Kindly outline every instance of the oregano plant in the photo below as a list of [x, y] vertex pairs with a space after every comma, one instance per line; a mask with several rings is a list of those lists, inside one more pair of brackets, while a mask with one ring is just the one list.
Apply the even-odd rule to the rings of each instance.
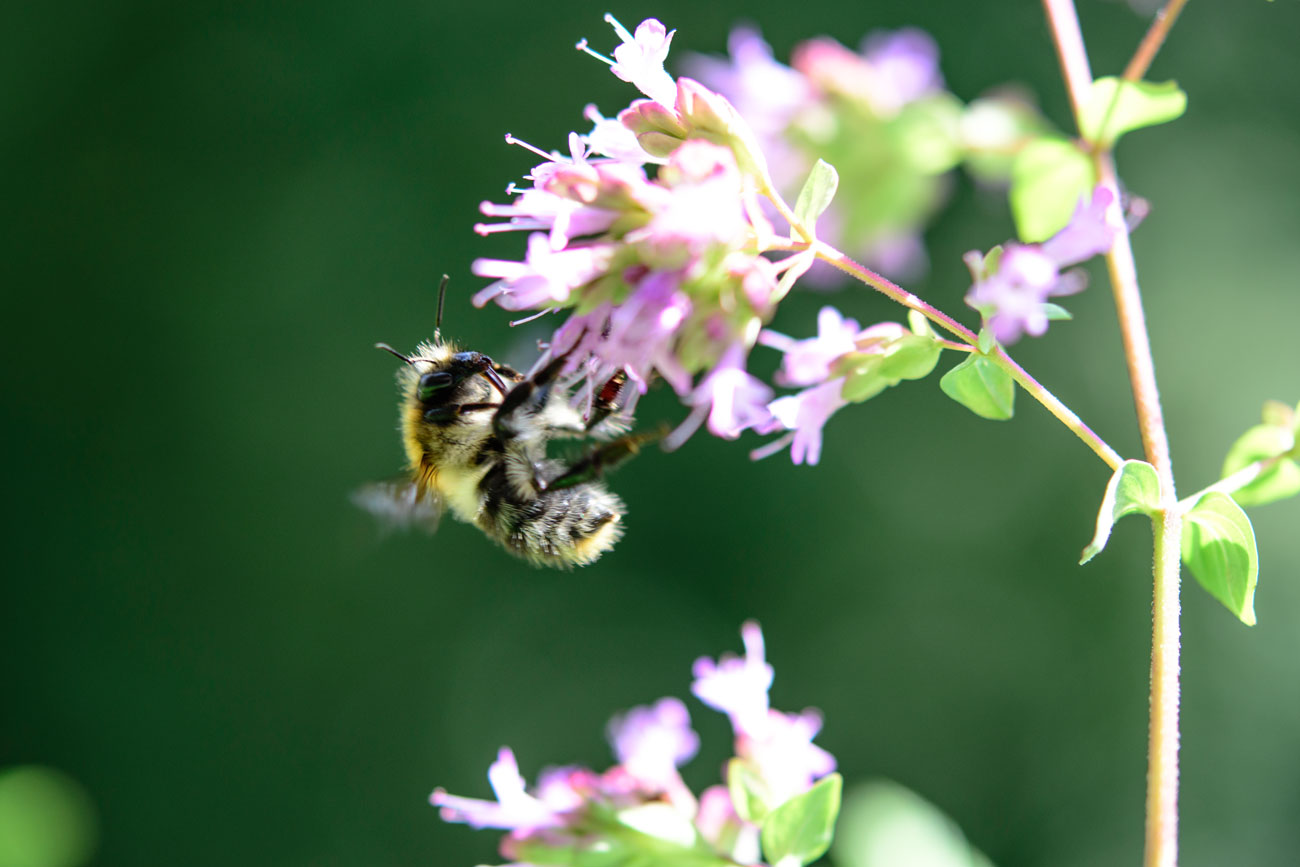
[[[751, 449], [756, 460], [787, 452], [795, 464], [818, 464], [824, 428], [835, 414], [908, 382], [931, 379], [939, 391], [983, 419], [1008, 420], [1030, 400], [1042, 406], [1111, 470], [1081, 564], [1103, 557], [1115, 521], [1141, 514], [1153, 525], [1153, 621], [1145, 864], [1155, 867], [1177, 864], [1180, 567], [1243, 624], [1252, 625], [1260, 556], [1246, 509], [1300, 495], [1300, 407], [1272, 400], [1228, 452], [1218, 481], [1182, 498], [1176, 490], [1130, 235], [1147, 216], [1147, 203], [1121, 183], [1113, 151], [1123, 138], [1180, 117], [1189, 99], [1174, 81], [1147, 81], [1147, 71], [1187, 0], [1168, 0], [1123, 71], [1094, 78], [1072, 0], [1042, 0], [1073, 112], [1073, 127], [1059, 130], [1023, 100], [995, 96], [964, 102], [945, 88], [931, 39], [916, 29], [874, 34], [855, 52], [824, 36], [803, 42], [783, 64], [753, 27], [734, 31], [728, 58], [689, 56], [676, 77], [665, 66], [676, 32], [650, 18], [630, 30], [607, 15], [618, 43], [607, 57], [583, 41], [578, 44], [642, 94], [610, 117], [592, 105], [563, 152], [527, 147], [541, 158], [508, 203], [485, 203], [479, 233], [526, 231], [526, 251], [519, 260], [478, 259], [472, 271], [493, 281], [475, 295], [475, 304], [558, 319], [540, 363], [559, 363], [579, 402], [588, 406], [612, 380], [627, 382], [627, 414], [650, 387], [663, 383], [683, 404], [662, 440], [666, 450], [680, 448], [702, 428], [721, 438], [767, 437]], [[677, 772], [699, 747], [686, 704], [672, 697], [615, 717], [608, 731], [617, 764], [602, 773], [571, 767], [547, 772], [530, 788], [504, 748], [489, 771], [495, 802], [433, 793], [444, 819], [507, 830], [501, 853], [518, 864], [647, 865], [809, 864], [830, 849], [843, 793], [834, 758], [811, 742], [822, 726], [818, 712], [780, 713], [767, 704], [773, 676], [756, 623], [743, 627], [745, 655], [696, 661], [692, 691], [704, 705], [728, 715], [735, 736], [733, 756], [716, 784], [696, 795]], [[1123, 456], [1014, 359], [1010, 347], [1072, 316], [1065, 304], [1088, 285], [1079, 263], [1105, 258], [1140, 430], [1143, 454]], [[902, 286], [925, 262], [918, 234], [944, 204], [944, 175], [959, 168], [983, 183], [1003, 185], [1017, 234], [967, 254], [966, 311], [944, 311]], [[795, 337], [779, 330], [780, 303], [802, 284], [827, 285], [846, 278], [898, 302], [898, 320], [863, 324], [828, 303], [820, 312], [815, 336]], [[948, 835], [939, 864], [988, 863], [957, 837]], [[751, 355], [767, 352], [780, 364], [770, 384], [751, 372]], [[891, 791], [886, 800], [932, 822], [930, 808]]]

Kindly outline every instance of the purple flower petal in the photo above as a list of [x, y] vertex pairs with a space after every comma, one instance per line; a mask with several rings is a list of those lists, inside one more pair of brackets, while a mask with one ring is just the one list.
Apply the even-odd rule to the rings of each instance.
[[651, 706], [634, 708], [625, 714], [613, 718], [609, 724], [607, 733], [617, 759], [632, 775], [653, 788], [667, 788], [677, 780], [677, 768], [694, 756], [699, 746], [698, 736], [690, 726], [689, 712], [679, 699], [667, 697]]
[[503, 747], [499, 753], [497, 761], [490, 766], [488, 776], [497, 800], [491, 801], [449, 795], [443, 789], [436, 789], [430, 797], [430, 803], [439, 808], [443, 821], [465, 823], [475, 828], [491, 827], [526, 832], [534, 829], [556, 827], [564, 824], [563, 818], [549, 805], [527, 793], [514, 756], [510, 749]]
[[797, 394], [779, 398], [768, 405], [772, 415], [785, 429], [795, 431], [791, 443], [791, 456], [794, 464], [816, 465], [819, 461], [822, 445], [822, 429], [832, 414], [848, 404], [841, 396], [845, 378], [839, 377], [802, 391]]
[[1076, 264], [1108, 251], [1113, 243], [1115, 231], [1106, 221], [1106, 213], [1113, 200], [1111, 190], [1099, 184], [1095, 189], [1089, 202], [1080, 201], [1068, 225], [1051, 238], [1041, 244], [1041, 251], [1059, 267]]
[[749, 621], [742, 626], [741, 634], [746, 651], [742, 658], [726, 653], [715, 662], [707, 657], [697, 659], [693, 667], [692, 693], [707, 705], [728, 715], [737, 734], [761, 729], [765, 723], [769, 709], [768, 694], [774, 675], [772, 667], [765, 661], [763, 637], [757, 622]]

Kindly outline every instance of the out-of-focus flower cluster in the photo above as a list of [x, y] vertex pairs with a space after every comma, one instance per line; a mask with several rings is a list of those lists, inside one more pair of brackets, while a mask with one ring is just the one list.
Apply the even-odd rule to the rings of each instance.
[[[836, 166], [842, 188], [853, 193], [836, 201], [819, 221], [818, 235], [848, 254], [895, 279], [913, 277], [926, 268], [926, 254], [919, 234], [947, 197], [947, 172], [962, 163], [982, 182], [1005, 182], [1018, 148], [1047, 125], [1026, 98], [1007, 88], [965, 104], [945, 88], [936, 44], [925, 32], [913, 28], [869, 33], [856, 52], [825, 36], [795, 45], [789, 67], [777, 61], [757, 29], [739, 26], [730, 35], [728, 59], [694, 56], [687, 60], [687, 71], [728, 98], [752, 126], [767, 160], [776, 188], [787, 197], [796, 193], [815, 161], [820, 158]], [[843, 277], [821, 264], [804, 281], [838, 283]]]
[[821, 715], [809, 709], [794, 715], [772, 709], [767, 698], [774, 671], [765, 659], [763, 637], [757, 623], [742, 626], [745, 655], [696, 660], [692, 692], [706, 705], [727, 714], [733, 727], [735, 756], [727, 765], [727, 781], [694, 796], [677, 769], [694, 756], [699, 744], [684, 703], [672, 696], [614, 717], [606, 730], [618, 764], [601, 773], [571, 765], [544, 770], [531, 790], [520, 773], [513, 752], [504, 747], [487, 772], [496, 800], [459, 797], [436, 789], [430, 799], [446, 821], [509, 831], [500, 845], [502, 855], [517, 864], [548, 865], [588, 863], [599, 854], [601, 864], [688, 865], [703, 867], [758, 864], [762, 856], [759, 833], [765, 818], [835, 770], [835, 758], [811, 742], [821, 728]]

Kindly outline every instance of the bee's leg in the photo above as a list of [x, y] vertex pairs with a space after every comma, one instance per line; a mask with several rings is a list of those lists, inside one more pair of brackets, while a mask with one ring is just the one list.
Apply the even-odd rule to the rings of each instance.
[[616, 467], [638, 454], [642, 446], [662, 438], [663, 431], [627, 435], [597, 446], [571, 465], [561, 474], [541, 487], [543, 491], [557, 490], [576, 486], [596, 479], [603, 473]]
[[499, 405], [494, 403], [467, 403], [435, 407], [425, 411], [423, 416], [424, 420], [433, 424], [444, 424], [454, 421], [462, 415], [469, 412], [489, 410], [496, 410]]
[[518, 383], [508, 392], [497, 410], [494, 420], [494, 431], [498, 436], [507, 441], [518, 435], [520, 431], [514, 421], [515, 414], [522, 411], [536, 413], [545, 405], [567, 359], [567, 355], [561, 355], [548, 363], [532, 378]]

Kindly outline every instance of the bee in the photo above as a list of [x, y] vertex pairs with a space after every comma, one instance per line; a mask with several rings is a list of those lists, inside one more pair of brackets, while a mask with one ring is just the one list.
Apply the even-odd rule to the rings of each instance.
[[354, 498], [358, 504], [392, 524], [434, 529], [443, 510], [477, 527], [511, 553], [538, 565], [566, 568], [592, 563], [617, 542], [623, 531], [624, 503], [600, 481], [602, 474], [635, 455], [643, 444], [659, 436], [629, 435], [601, 441], [571, 463], [547, 457], [547, 445], [552, 439], [590, 437], [618, 429], [617, 409], [626, 378], [618, 375], [596, 391], [588, 419], [572, 405], [561, 378], [567, 356], [553, 357], [528, 377], [480, 352], [463, 350], [441, 337], [443, 278], [433, 342], [421, 343], [409, 357], [383, 343], [375, 345], [404, 362], [398, 371], [400, 427], [409, 473], [401, 480], [364, 487]]

